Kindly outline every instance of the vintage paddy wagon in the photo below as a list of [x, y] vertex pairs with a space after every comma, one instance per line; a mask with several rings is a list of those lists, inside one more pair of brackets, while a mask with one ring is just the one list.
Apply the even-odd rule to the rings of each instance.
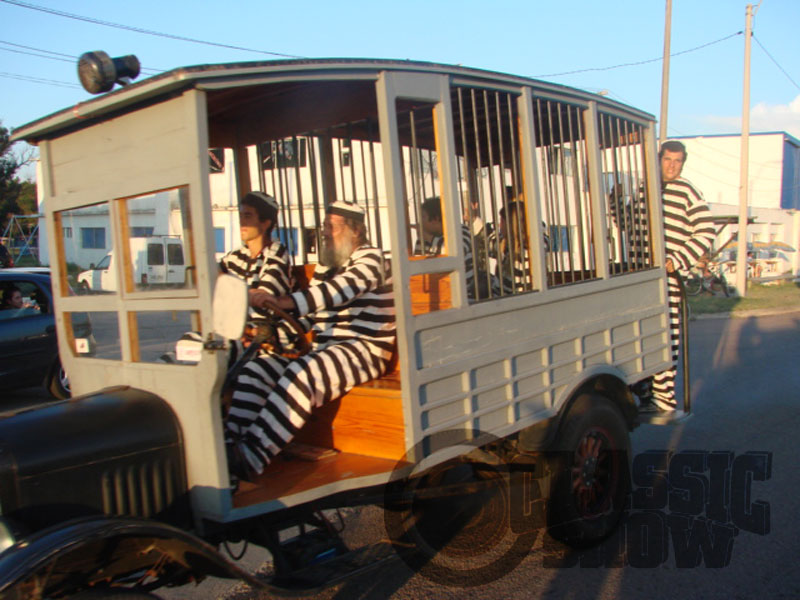
[[[122, 587], [146, 597], [159, 587], [201, 580], [208, 575], [239, 578], [268, 589], [312, 589], [363, 569], [388, 553], [347, 548], [332, 530], [328, 509], [369, 504], [406, 516], [425, 508], [419, 490], [458, 511], [461, 491], [481, 489], [480, 465], [528, 465], [546, 500], [542, 512], [553, 535], [579, 545], [607, 536], [617, 522], [628, 487], [629, 433], [637, 423], [636, 403], [629, 386], [669, 365], [668, 322], [656, 147], [652, 116], [598, 95], [532, 79], [460, 67], [407, 61], [329, 59], [207, 65], [178, 68], [94, 98], [19, 128], [13, 137], [39, 146], [44, 210], [61, 357], [72, 383], [74, 398], [0, 419], [1, 596], [5, 598], [114, 597]], [[255, 480], [232, 488], [224, 447], [221, 393], [228, 366], [228, 340], [242, 334], [246, 304], [243, 287], [218, 274], [217, 258], [237, 244], [237, 199], [252, 189], [277, 197], [281, 207], [277, 234], [291, 251], [298, 287], [317, 260], [324, 207], [337, 200], [358, 203], [366, 212], [369, 235], [390, 264], [396, 315], [396, 360], [389, 373], [320, 408], [288, 449]], [[186, 264], [182, 286], [146, 287], [134, 275], [130, 250], [154, 229], [181, 240]], [[108, 294], [70, 296], [68, 263], [76, 263], [85, 247], [116, 255], [117, 287]], [[255, 579], [222, 555], [228, 542], [243, 540], [266, 547], [273, 555], [274, 576]], [[440, 253], [415, 255], [422, 202], [431, 197], [441, 198], [444, 243]], [[199, 331], [204, 343], [192, 360], [163, 361], [185, 331]], [[75, 334], [74, 315], [89, 312], [94, 326], [94, 352]], [[98, 77], [119, 77], [107, 55], [93, 52]], [[649, 252], [636, 258], [630, 252], [632, 236], [649, 240]], [[467, 480], [445, 476], [466, 464], [473, 469]]]

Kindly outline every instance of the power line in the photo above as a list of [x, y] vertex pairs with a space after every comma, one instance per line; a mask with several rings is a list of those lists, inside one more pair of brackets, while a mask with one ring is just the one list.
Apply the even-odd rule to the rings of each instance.
[[[626, 67], [643, 65], [663, 60], [663, 56], [652, 59], [604, 67], [600, 67], [581, 69], [566, 72], [537, 75], [531, 77], [552, 77], [582, 73], [594, 71], [606, 71]], [[742, 30], [722, 38], [709, 42], [696, 47], [674, 53], [669, 56], [673, 57], [678, 56], [699, 50], [706, 47], [725, 41], [733, 37], [743, 34]], [[10, 1], [8, 0], [0, 0], [1, 1]]]
[[[76, 56], [33, 47], [0, 40], [0, 44], [3, 44], [33, 51], [29, 52], [22, 50], [18, 50], [11, 48], [4, 48], [0, 47], [0, 50], [39, 57], [54, 60], [76, 64], [79, 58]], [[163, 72], [163, 70], [141, 67], [141, 73], [157, 74]], [[36, 53], [44, 53], [54, 55], [53, 57]]]
[[800, 90], [800, 87], [777, 61], [767, 50], [753, 33], [752, 37], [765, 53], [794, 86]]
[[4, 77], [18, 80], [44, 84], [62, 87], [77, 88], [82, 87], [77, 84], [63, 81], [46, 79], [11, 73], [4, 72], [0, 72], [0, 77]]
[[251, 52], [287, 58], [304, 58], [304, 57], [231, 45], [203, 40], [140, 28], [70, 13], [17, 0], [0, 0], [2, 2], [13, 5], [71, 19], [114, 28], [121, 29], [153, 36], [194, 43], [242, 51]]

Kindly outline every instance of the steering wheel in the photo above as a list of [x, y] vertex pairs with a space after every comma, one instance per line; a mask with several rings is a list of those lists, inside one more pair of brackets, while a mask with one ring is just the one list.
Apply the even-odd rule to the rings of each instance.
[[[255, 326], [255, 334], [251, 343], [268, 351], [276, 353], [288, 358], [296, 358], [306, 355], [312, 348], [306, 335], [306, 331], [296, 318], [268, 300], [262, 303], [262, 308], [270, 313], [269, 317], [254, 320]], [[279, 338], [278, 330], [276, 326], [278, 322], [286, 323], [294, 333], [290, 340], [293, 347], [289, 349], [284, 348]]]

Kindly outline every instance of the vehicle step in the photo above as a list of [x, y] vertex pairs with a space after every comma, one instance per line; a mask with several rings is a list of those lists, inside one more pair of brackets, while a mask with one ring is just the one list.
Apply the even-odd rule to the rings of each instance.
[[327, 559], [322, 556], [318, 557], [319, 562], [295, 571], [290, 574], [274, 577], [269, 584], [287, 591], [310, 591], [334, 585], [355, 575], [363, 573], [399, 558], [392, 543], [388, 541], [383, 541], [350, 551], [345, 554]]

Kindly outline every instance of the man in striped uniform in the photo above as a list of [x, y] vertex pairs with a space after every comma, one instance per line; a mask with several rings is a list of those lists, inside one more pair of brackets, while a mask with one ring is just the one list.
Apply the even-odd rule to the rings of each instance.
[[[226, 438], [232, 472], [244, 466], [238, 475], [246, 475], [247, 470], [259, 472], [288, 444], [316, 408], [343, 395], [354, 386], [379, 377], [386, 372], [395, 346], [394, 305], [382, 252], [368, 244], [363, 210], [359, 206], [336, 201], [327, 208], [322, 234], [323, 246], [319, 264], [307, 290], [279, 296], [260, 290], [256, 293], [257, 301], [264, 305], [273, 304], [297, 316], [306, 329], [315, 335], [310, 353], [298, 358], [289, 358], [275, 354], [263, 354], [246, 364], [238, 378], [226, 424]], [[247, 464], [237, 464], [237, 457], [242, 457]]]
[[287, 295], [291, 290], [289, 257], [287, 249], [281, 242], [272, 238], [272, 232], [277, 221], [278, 211], [278, 203], [274, 198], [260, 191], [253, 191], [245, 195], [239, 203], [240, 234], [243, 246], [226, 254], [220, 261], [219, 265], [222, 272], [234, 275], [246, 281], [249, 295], [249, 313], [251, 317], [265, 316], [266, 312], [261, 307], [259, 292], [265, 292], [275, 296]]
[[[439, 197], [432, 197], [427, 199], [421, 204], [420, 219], [420, 226], [421, 238], [416, 240], [413, 251], [413, 255], [437, 256], [442, 254], [444, 243], [441, 201]], [[467, 296], [469, 300], [481, 299], [489, 297], [486, 272], [479, 273], [478, 280], [476, 285], [472, 246], [472, 235], [468, 226], [462, 223], [461, 228], [462, 248], [465, 263]]]
[[687, 180], [680, 177], [687, 155], [685, 147], [680, 141], [668, 141], [662, 145], [659, 153], [662, 185], [662, 200], [664, 224], [670, 327], [670, 338], [672, 366], [653, 377], [651, 406], [642, 406], [646, 410], [672, 411], [676, 409], [675, 389], [676, 366], [679, 355], [680, 311], [681, 294], [676, 276], [684, 276], [710, 250], [716, 235], [711, 213], [700, 192]]
[[[243, 245], [223, 256], [219, 263], [220, 271], [243, 279], [248, 284], [249, 303], [248, 314], [250, 320], [267, 315], [263, 309], [259, 293], [264, 292], [274, 295], [288, 294], [291, 290], [290, 264], [288, 251], [281, 242], [272, 238], [272, 232], [277, 222], [279, 206], [275, 198], [260, 191], [250, 191], [239, 202], [240, 237]], [[178, 344], [202, 345], [203, 339], [199, 332], [192, 331], [184, 334]], [[244, 348], [241, 340], [231, 340], [230, 347], [229, 365], [233, 364]]]

